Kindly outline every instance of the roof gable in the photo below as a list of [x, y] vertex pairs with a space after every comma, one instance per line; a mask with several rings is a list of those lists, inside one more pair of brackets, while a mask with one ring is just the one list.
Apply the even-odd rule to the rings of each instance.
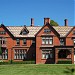
[[66, 34], [66, 38], [68, 36], [75, 27], [75, 26]]
[[57, 35], [58, 36], [60, 36], [58, 32], [48, 23], [42, 27], [35, 35], [36, 37], [44, 27], [47, 26], [53, 30]]
[[4, 28], [12, 38], [13, 37], [14, 37], [12, 33], [11, 35], [11, 33], [6, 27], [6, 25], [5, 27], [2, 23], [0, 26], [0, 27]]

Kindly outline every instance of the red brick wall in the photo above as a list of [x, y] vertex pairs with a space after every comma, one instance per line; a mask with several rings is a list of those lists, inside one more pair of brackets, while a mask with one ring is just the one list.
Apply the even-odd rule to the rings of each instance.
[[[14, 49], [16, 49], [17, 48], [17, 49], [27, 49], [27, 56], [28, 56], [28, 59], [35, 59], [33, 58], [33, 54], [35, 54], [35, 46], [32, 45], [32, 40], [36, 38], [26, 38], [27, 40], [26, 42], [28, 43], [25, 46], [23, 45], [23, 39], [22, 38], [20, 38], [20, 45], [19, 46], [20, 48], [17, 48], [17, 45], [16, 45], [16, 39], [12, 38], [12, 36], [4, 28], [0, 27], [0, 31], [3, 31], [4, 30], [6, 31], [6, 34], [5, 35], [0, 35], [0, 37], [6, 37], [6, 45], [7, 47], [6, 47], [8, 49], [8, 60], [11, 60], [11, 59], [14, 60]], [[4, 60], [4, 61], [7, 61], [7, 60]], [[18, 61], [18, 60], [15, 60], [15, 61]], [[15, 48], [12, 48], [15, 47]], [[20, 46], [21, 46], [21, 47]], [[23, 46], [23, 47], [22, 47]], [[11, 54], [12, 53], [12, 54]]]
[[[47, 26], [43, 26], [45, 27], [37, 34], [36, 39], [36, 64], [43, 63], [45, 63], [48, 61], [46, 60], [47, 59], [42, 59], [42, 51], [40, 47], [41, 47], [42, 43], [42, 39], [41, 35], [44, 34], [44, 30], [45, 28], [49, 28], [49, 26], [45, 25]], [[59, 39], [54, 31], [54, 30], [51, 29], [51, 33], [48, 33], [52, 36], [53, 34], [53, 45], [60, 45]], [[48, 60], [49, 61], [51, 62], [55, 60], [52, 59], [50, 60]]]

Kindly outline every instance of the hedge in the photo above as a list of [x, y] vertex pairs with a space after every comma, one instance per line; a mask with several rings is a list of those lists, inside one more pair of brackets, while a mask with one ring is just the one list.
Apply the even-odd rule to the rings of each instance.
[[72, 64], [72, 61], [68, 60], [60, 60], [60, 62], [59, 60], [57, 64]]
[[35, 64], [35, 61], [13, 61], [9, 60], [9, 62], [0, 62], [0, 65], [11, 64]]

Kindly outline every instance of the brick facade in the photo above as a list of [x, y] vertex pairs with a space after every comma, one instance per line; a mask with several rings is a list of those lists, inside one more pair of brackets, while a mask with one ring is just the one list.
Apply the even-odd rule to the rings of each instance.
[[[75, 30], [75, 27], [71, 27], [67, 25], [63, 26], [52, 27], [50, 24], [50, 19], [48, 18], [44, 18], [44, 26], [34, 26], [34, 19], [31, 19], [31, 26], [29, 27], [26, 26], [22, 27], [12, 26], [14, 27], [10, 26], [4, 26], [2, 23], [0, 26], [0, 40], [1, 38], [0, 42], [1, 48], [3, 52], [2, 54], [3, 60], [3, 61], [7, 61], [11, 60], [16, 61], [34, 60], [36, 61], [36, 64], [44, 64], [49, 63], [47, 64], [54, 63], [58, 63], [58, 61], [63, 60], [68, 60], [72, 61], [72, 65], [73, 64], [75, 60], [74, 55], [74, 50], [75, 46], [74, 44], [75, 34], [73, 34]], [[24, 40], [23, 42], [24, 38], [26, 40], [25, 43], [27, 44], [23, 44]], [[67, 19], [67, 23], [66, 22], [65, 20], [65, 23], [68, 24], [68, 20]], [[5, 43], [2, 41], [4, 38], [5, 42]], [[5, 34], [2, 32], [3, 30], [5, 33]], [[16, 43], [19, 42], [19, 44]], [[61, 39], [61, 44], [60, 42]], [[22, 31], [22, 35], [21, 33]], [[17, 40], [19, 41], [16, 41]]]

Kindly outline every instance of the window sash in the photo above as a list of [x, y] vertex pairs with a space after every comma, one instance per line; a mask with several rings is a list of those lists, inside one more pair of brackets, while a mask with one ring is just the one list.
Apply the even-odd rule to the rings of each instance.
[[51, 37], [42, 37], [42, 44], [53, 44], [53, 38]]
[[2, 55], [3, 60], [4, 59], [8, 59], [8, 50], [6, 49], [7, 50], [3, 50]]
[[22, 59], [26, 58], [26, 50], [14, 50], [14, 59]]
[[26, 44], [26, 39], [23, 39], [23, 44]]
[[53, 57], [52, 50], [42, 50], [42, 59], [54, 58]]
[[16, 44], [20, 44], [20, 39], [16, 39]]

